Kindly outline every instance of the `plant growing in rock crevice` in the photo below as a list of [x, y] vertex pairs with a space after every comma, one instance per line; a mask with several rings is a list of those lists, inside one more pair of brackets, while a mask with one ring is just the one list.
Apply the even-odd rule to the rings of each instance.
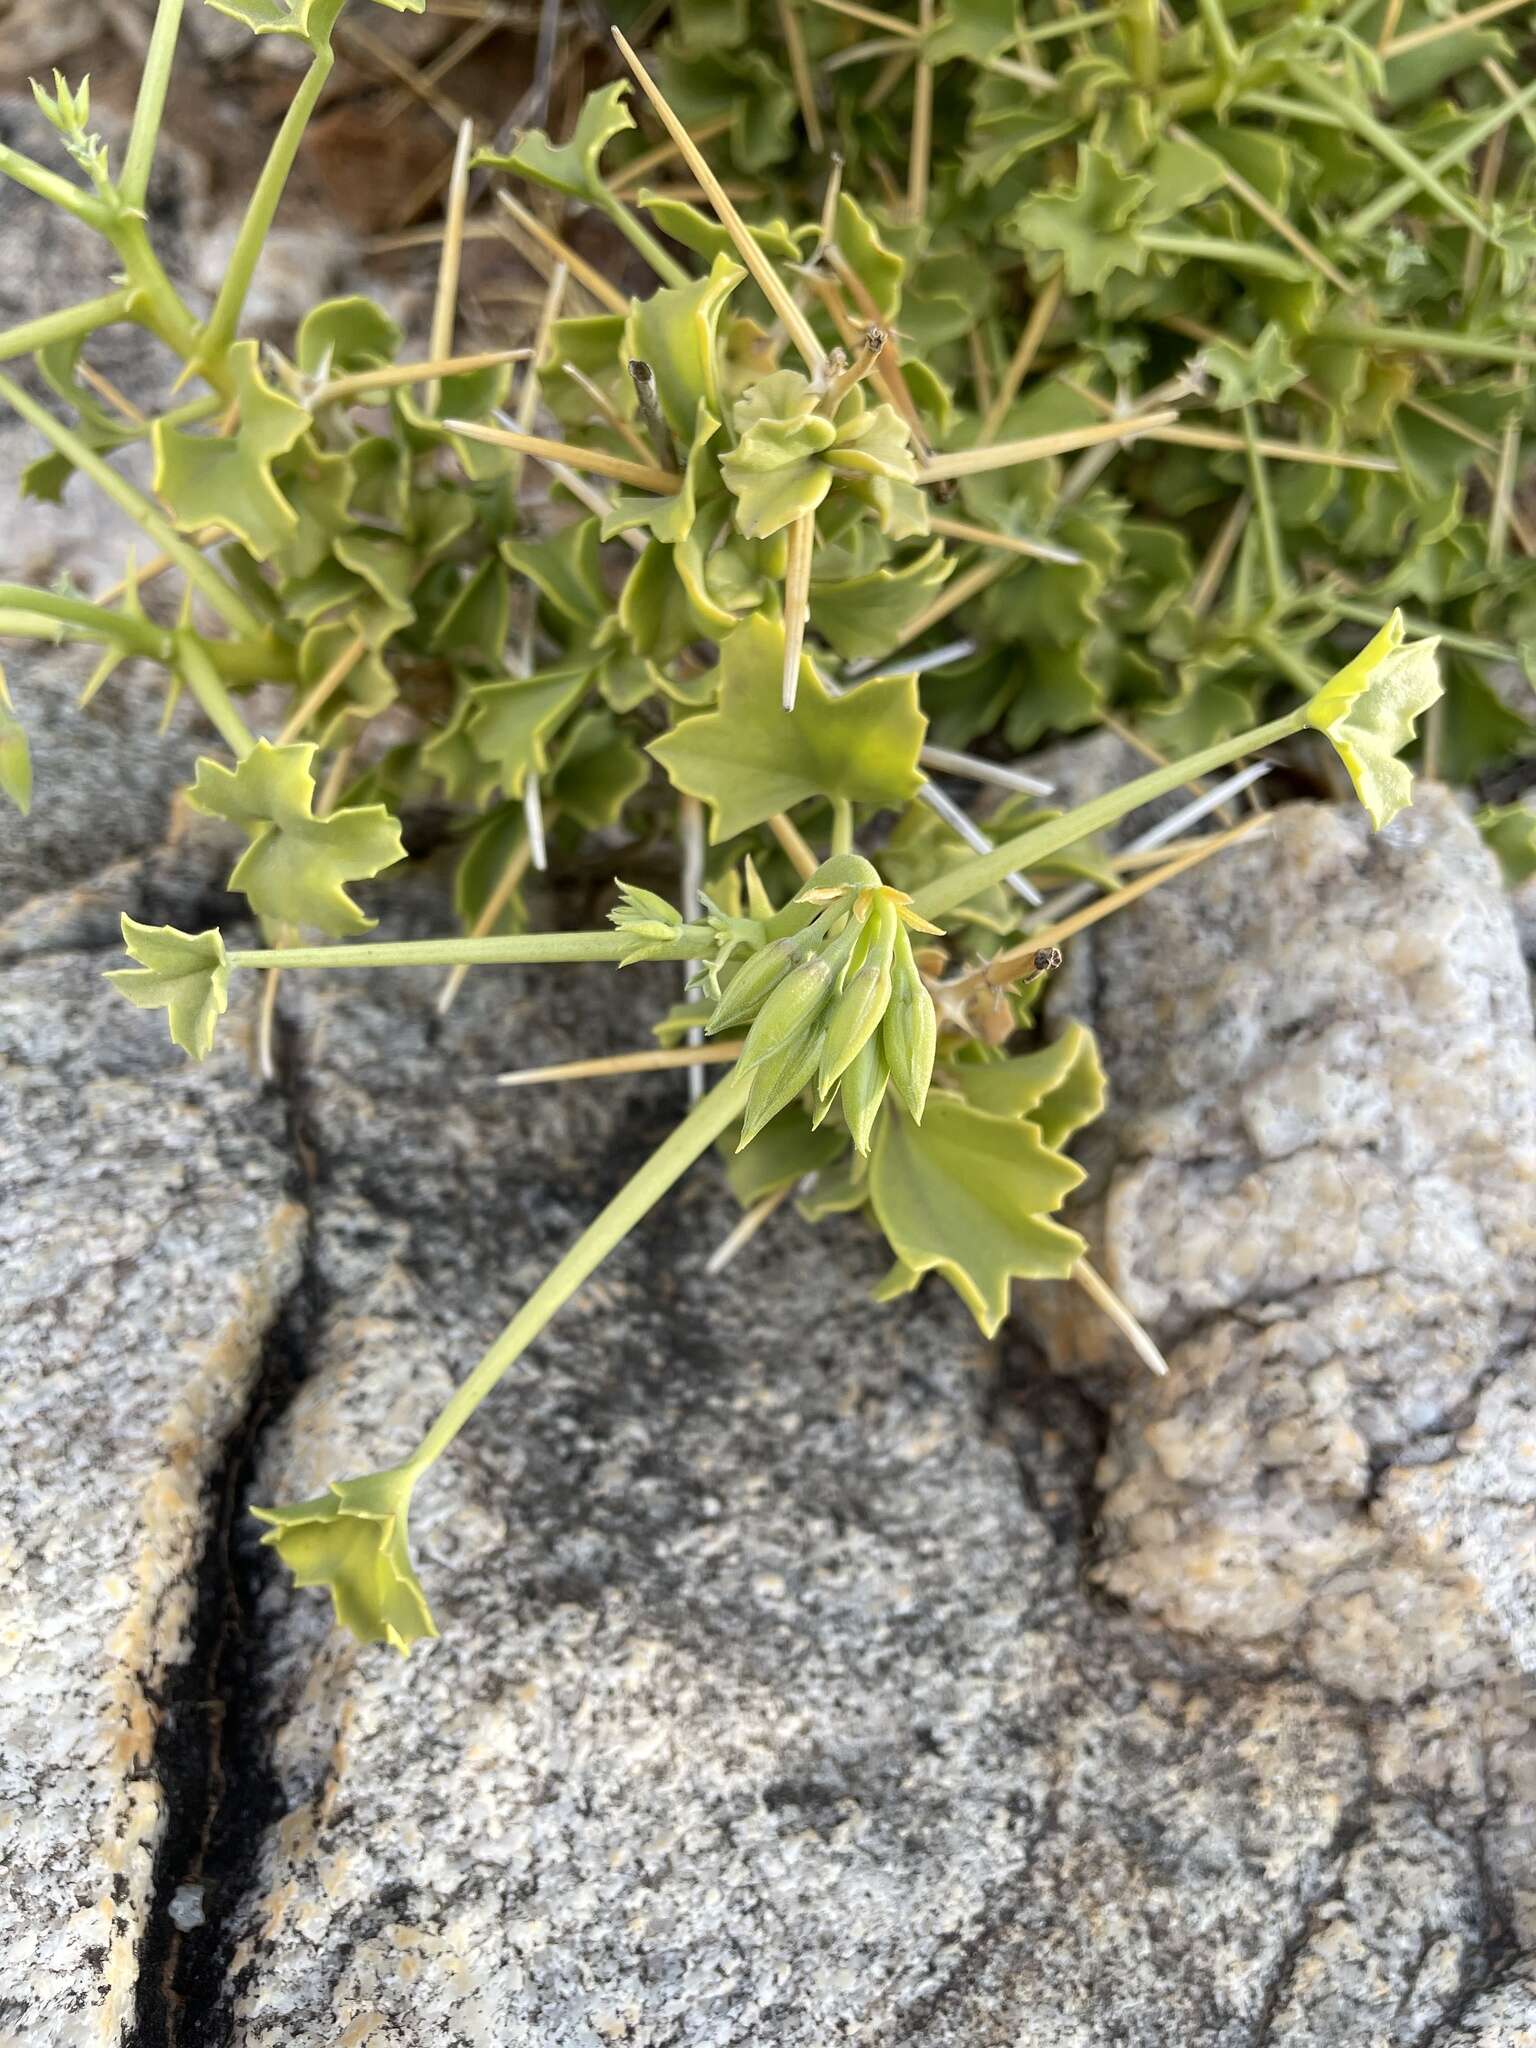
[[[1224, 844], [1206, 839], [1129, 883], [1093, 839], [1135, 807], [1312, 727], [1327, 734], [1377, 824], [1408, 799], [1399, 753], [1439, 693], [1430, 641], [1408, 643], [1397, 615], [1326, 685], [1272, 606], [1243, 658], [1257, 672], [1215, 718], [1179, 682], [1166, 733], [1200, 738], [1183, 759], [1063, 816], [1019, 802], [1044, 786], [1001, 763], [934, 745], [932, 733], [1012, 746], [1066, 724], [1081, 665], [1145, 672], [1174, 632], [1178, 561], [1157, 535], [1134, 535], [1095, 478], [1121, 447], [1178, 422], [1161, 400], [1106, 420], [1056, 376], [1027, 432], [999, 433], [955, 399], [909, 332], [915, 249], [833, 181], [814, 226], [744, 222], [664, 95], [621, 37], [624, 58], [714, 212], [640, 195], [650, 226], [604, 175], [603, 154], [634, 125], [619, 84], [591, 96], [567, 144], [536, 134], [475, 160], [461, 136], [431, 353], [402, 363], [398, 328], [365, 299], [316, 306], [285, 357], [237, 334], [244, 295], [330, 59], [339, 0], [216, 0], [255, 31], [298, 37], [312, 59], [247, 211], [223, 288], [204, 318], [189, 312], [148, 247], [141, 206], [182, 6], [161, 0], [122, 172], [89, 134], [84, 88], [41, 97], [85, 186], [0, 150], [0, 168], [102, 232], [125, 267], [121, 291], [0, 335], [0, 354], [33, 353], [69, 424], [0, 375], [0, 393], [51, 445], [27, 486], [46, 495], [77, 469], [105, 490], [161, 552], [111, 597], [0, 589], [3, 630], [100, 646], [93, 691], [126, 659], [149, 659], [198, 701], [232, 759], [200, 759], [187, 801], [246, 840], [231, 876], [267, 941], [256, 949], [124, 920], [131, 966], [113, 977], [134, 1004], [165, 1009], [177, 1044], [207, 1054], [235, 971], [655, 959], [694, 963], [693, 999], [659, 1023], [679, 1065], [731, 1069], [568, 1252], [473, 1371], [408, 1461], [267, 1517], [300, 1583], [326, 1583], [353, 1631], [405, 1645], [433, 1628], [406, 1549], [410, 1490], [559, 1307], [696, 1157], [736, 1129], [734, 1191], [757, 1216], [815, 1175], [808, 1213], [866, 1209], [894, 1255], [885, 1296], [939, 1272], [993, 1332], [1017, 1276], [1074, 1278], [1159, 1362], [1057, 1211], [1081, 1176], [1061, 1147], [1099, 1109], [1103, 1083], [1086, 1033], [1009, 1053], [1059, 939]], [[472, 162], [597, 208], [658, 275], [654, 292], [627, 300], [544, 227], [561, 256], [532, 348], [454, 355], [456, 249]], [[550, 836], [608, 832], [657, 795], [658, 769], [677, 800], [673, 830], [690, 872], [682, 906], [625, 883], [611, 932], [527, 934], [518, 887]], [[450, 801], [463, 836], [455, 903], [468, 937], [409, 944], [306, 945], [304, 933], [349, 940], [372, 923], [350, 892], [402, 859], [401, 813], [426, 790]], [[137, 321], [203, 390], [148, 421], [106, 401], [81, 352], [99, 326]], [[981, 664], [933, 677], [922, 653], [868, 676], [982, 593], [1000, 627]], [[1083, 171], [1097, 264], [1149, 199], [1100, 138]], [[1243, 414], [1259, 518], [1236, 552], [1241, 603], [1276, 569], [1261, 436]], [[932, 781], [943, 770], [1002, 784], [1011, 799], [984, 831]], [[1040, 880], [1082, 874], [1110, 892], [1073, 919], [1038, 920]], [[244, 699], [258, 682], [290, 693], [274, 732], [255, 731]], [[1113, 644], [1073, 635], [1118, 571]], [[0, 774], [25, 799], [27, 756], [7, 708]], [[110, 458], [137, 440], [153, 454], [152, 495], [129, 483]], [[173, 619], [152, 619], [140, 592], [162, 574], [183, 585]], [[1038, 200], [1080, 268], [1074, 205]], [[585, 278], [600, 311], [561, 318], [566, 275]], [[1350, 469], [1347, 451], [1296, 444], [1326, 475]], [[554, 499], [527, 489], [531, 464], [555, 480]]]

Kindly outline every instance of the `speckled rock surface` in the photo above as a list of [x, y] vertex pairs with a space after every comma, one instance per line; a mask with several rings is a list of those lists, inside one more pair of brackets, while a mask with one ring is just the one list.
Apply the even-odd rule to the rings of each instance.
[[[148, 860], [26, 906], [0, 934], [3, 1228], [20, 1236], [0, 1270], [7, 1526], [0, 1916], [0, 2042], [7, 2048], [429, 2048], [820, 2048], [833, 2041], [966, 2048], [1517, 2048], [1536, 2023], [1536, 1756], [1528, 1680], [1531, 1396], [1520, 1346], [1529, 1029], [1508, 915], [1459, 819], [1429, 800], [1407, 832], [1370, 844], [1346, 815], [1303, 808], [1276, 823], [1279, 932], [1241, 922], [1260, 879], [1216, 864], [1126, 916], [1079, 958], [1072, 982], [1103, 1030], [1119, 1105], [1097, 1148], [1105, 1261], [1172, 1352], [1166, 1388], [1136, 1376], [1060, 1289], [1028, 1306], [1066, 1377], [1048, 1375], [1022, 1326], [991, 1354], [956, 1301], [932, 1285], [895, 1312], [866, 1302], [884, 1258], [853, 1223], [808, 1229], [783, 1211], [723, 1278], [702, 1271], [730, 1211], [709, 1161], [558, 1320], [422, 1489], [413, 1542], [444, 1636], [404, 1661], [338, 1637], [321, 1596], [295, 1593], [237, 1513], [242, 1499], [295, 1498], [400, 1454], [506, 1316], [680, 1108], [673, 1076], [567, 1091], [498, 1091], [500, 1067], [631, 1044], [674, 985], [664, 970], [481, 972], [441, 1021], [434, 974], [288, 978], [281, 1001], [282, 1085], [254, 1087], [237, 1004], [212, 1065], [192, 1070], [97, 981], [111, 901], [172, 917], [210, 900], [222, 865]], [[1307, 1153], [1297, 1120], [1326, 1112], [1345, 1180], [1364, 1173], [1388, 1255], [1299, 1279], [1305, 1207], [1262, 1177]], [[1245, 1636], [1218, 1565], [1230, 1553], [1295, 1575], [1343, 1554], [1301, 1616]], [[1341, 1152], [1352, 1109], [1325, 1080], [1287, 1097], [1270, 1046], [1333, 1047], [1378, 1089], [1364, 1164]], [[1322, 968], [1352, 929], [1371, 977], [1364, 1015]], [[1462, 1190], [1453, 1250], [1391, 1206], [1436, 1201]], [[1142, 1473], [1170, 1474], [1157, 1523], [1125, 1513]], [[1288, 889], [1314, 906], [1310, 952], [1283, 943]], [[1192, 1267], [1163, 1223], [1222, 1224]], [[404, 884], [414, 928], [445, 921], [431, 885]], [[1350, 1618], [1394, 1600], [1400, 1644]], [[1156, 976], [1179, 961], [1189, 1035]], [[1364, 1324], [1331, 1297], [1374, 1287]], [[1202, 1121], [1167, 1111], [1170, 1074]]]
[[[1227, 1643], [1249, 1666], [1274, 1668], [1296, 1654], [1325, 1681], [1367, 1699], [1396, 1699], [1532, 1668], [1530, 1445], [1491, 1420], [1521, 1404], [1536, 1297], [1536, 1074], [1527, 982], [1507, 904], [1475, 831], [1446, 793], [1430, 790], [1380, 838], [1348, 811], [1295, 805], [1280, 816], [1267, 843], [1249, 843], [1104, 929], [1083, 994], [1115, 1083], [1113, 1115], [1096, 1136], [1103, 1190], [1088, 1219], [1114, 1282], [1170, 1351], [1167, 1382], [1138, 1381], [1117, 1404], [1102, 1470], [1104, 1541], [1095, 1577], [1111, 1594], [1178, 1629]], [[1101, 1326], [1056, 1297], [1043, 1302], [1055, 1362], [1091, 1378], [1104, 1347]]]
[[168, 1674], [188, 1656], [194, 1626], [195, 1576], [215, 1523], [209, 1484], [249, 1409], [267, 1330], [298, 1272], [304, 1211], [290, 1198], [294, 1169], [280, 1100], [263, 1099], [251, 1081], [239, 1024], [207, 1067], [192, 1070], [158, 1034], [128, 1027], [118, 999], [100, 980], [103, 955], [72, 953], [14, 964], [0, 978], [0, 1642], [0, 2037], [17, 2048], [63, 2048], [124, 2040], [139, 1991], [139, 1959], [168, 1797], [155, 1763]]

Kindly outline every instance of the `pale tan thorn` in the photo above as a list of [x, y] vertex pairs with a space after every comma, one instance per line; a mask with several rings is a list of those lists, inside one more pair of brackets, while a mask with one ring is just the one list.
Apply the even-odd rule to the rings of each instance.
[[1487, 556], [1490, 569], [1499, 569], [1505, 560], [1519, 459], [1521, 436], [1520, 421], [1516, 418], [1510, 420], [1505, 428], [1490, 510]]
[[[616, 195], [639, 182], [650, 171], [678, 154], [676, 142], [668, 135], [662, 141], [624, 165], [609, 182], [609, 189]], [[701, 124], [692, 132], [695, 142], [701, 144], [718, 138], [730, 129], [732, 117], [727, 114]]]
[[795, 519], [788, 528], [783, 596], [784, 646], [781, 690], [783, 709], [792, 713], [795, 707], [803, 646], [809, 611], [809, 589], [814, 548], [815, 514], [808, 512]]
[[1196, 841], [1188, 851], [1102, 897], [1054, 924], [1030, 934], [1024, 941], [945, 987], [958, 997], [976, 990], [1004, 987], [1031, 971], [1036, 951], [1060, 944], [1219, 852], [1226, 850], [1271, 823], [1270, 813], [1261, 813], [1226, 831]]
[[817, 857], [786, 813], [772, 814], [766, 821], [776, 840], [802, 879], [808, 879], [816, 870], [819, 864]]
[[818, 154], [824, 147], [824, 132], [814, 96], [814, 85], [801, 23], [792, 0], [776, 0], [777, 14], [809, 144]]
[[146, 424], [146, 417], [142, 410], [122, 393], [115, 384], [80, 357], [74, 366], [81, 379], [103, 397], [128, 420], [139, 426]]
[[1002, 549], [1028, 558], [1058, 563], [1064, 551], [1052, 548], [1050, 544], [1030, 540], [945, 516], [930, 514], [929, 527], [932, 532], [946, 538], [985, 547]]
[[996, 392], [981, 330], [977, 325], [968, 330], [967, 343], [973, 380], [979, 405], [984, 415], [990, 410]]
[[[1273, 206], [1230, 164], [1218, 157], [1225, 182], [1233, 193], [1260, 219], [1291, 246], [1299, 255], [1339, 291], [1347, 295], [1356, 290], [1331, 261], [1282, 213]], [[1168, 131], [1179, 141], [1198, 147], [1193, 136], [1177, 122]]]
[[[579, 501], [599, 517], [606, 519], [613, 511], [612, 501], [596, 486], [563, 463], [549, 458], [541, 458], [547, 472]], [[635, 553], [643, 553], [649, 544], [649, 537], [639, 529], [629, 527], [619, 535]]]
[[[923, 55], [917, 59], [912, 112], [906, 210], [909, 222], [920, 222], [927, 206], [932, 142], [934, 75], [932, 63]], [[925, 39], [932, 26], [933, 0], [919, 0], [919, 29]]]
[[1165, 1376], [1168, 1371], [1167, 1361], [1144, 1328], [1120, 1298], [1085, 1258], [1079, 1259], [1070, 1276], [1122, 1334], [1143, 1363], [1157, 1376]]
[[[1157, 766], [1164, 767], [1170, 765], [1166, 755], [1107, 708], [1100, 712], [1101, 723], [1131, 749]], [[1209, 786], [1198, 777], [1189, 780], [1183, 785], [1196, 795], [1204, 796]], [[1229, 808], [1224, 805], [1218, 807], [1215, 814], [1225, 826], [1233, 823]]]
[[1487, 453], [1497, 455], [1501, 445], [1499, 441], [1429, 402], [1414, 396], [1408, 396], [1401, 401], [1406, 408], [1415, 412]]
[[992, 440], [1034, 361], [1059, 304], [1063, 287], [1062, 273], [1057, 269], [1038, 291], [1021, 335], [991, 404], [984, 416], [981, 431], [983, 442]]
[[[883, 395], [904, 418], [919, 456], [929, 451], [926, 430], [900, 370], [899, 351], [895, 338], [889, 334], [873, 370], [873, 378]], [[823, 252], [824, 258], [863, 316], [865, 326], [882, 324], [880, 312], [860, 278], [852, 271], [834, 241]], [[846, 346], [856, 349], [862, 330], [849, 313], [839, 293], [838, 284], [811, 271], [808, 280], [832, 318]]]
[[734, 243], [741, 261], [759, 287], [814, 377], [821, 372], [825, 353], [799, 306], [747, 229], [713, 171], [620, 30], [611, 31], [623, 57], [703, 190], [720, 222]]
[[919, 467], [918, 482], [929, 483], [1017, 465], [1113, 441], [1122, 441], [1168, 429], [1179, 417], [1172, 409], [1128, 416], [1089, 426], [935, 455]]
[[1213, 542], [1191, 589], [1189, 607], [1194, 616], [1201, 617], [1208, 611], [1225, 577], [1250, 512], [1250, 501], [1245, 490], [1236, 499]]
[[[428, 354], [433, 359], [449, 357], [453, 353], [468, 195], [470, 158], [474, 140], [473, 122], [467, 117], [458, 128], [449, 182], [443, 238], [430, 329]], [[436, 411], [441, 385], [435, 380], [426, 388], [425, 401], [428, 411]]]
[[371, 31], [349, 19], [339, 24], [341, 36], [367, 52], [370, 57], [427, 104], [447, 128], [454, 129], [467, 117], [464, 109], [448, 96], [426, 81], [418, 67]]
[[279, 734], [275, 744], [281, 746], [293, 743], [342, 684], [367, 651], [367, 641], [363, 635], [357, 635], [339, 653], [302, 701], [294, 708]]
[[[1518, 99], [1518, 89], [1512, 76], [1496, 59], [1490, 57], [1483, 60], [1481, 68], [1507, 100], [1514, 101]], [[1536, 144], [1536, 115], [1528, 105], [1520, 105], [1515, 110], [1531, 141]]]
[[330, 381], [315, 392], [310, 402], [312, 409], [329, 403], [345, 402], [374, 390], [431, 382], [445, 377], [469, 374], [484, 369], [525, 360], [530, 352], [526, 347], [445, 357], [416, 363], [388, 365], [376, 370], [353, 373]]
[[[531, 842], [526, 835], [514, 849], [484, 906], [475, 921], [469, 936], [477, 938], [487, 936], [527, 872], [532, 852]], [[436, 999], [438, 1014], [446, 1015], [456, 998], [469, 970], [468, 963], [460, 963], [450, 970]], [[545, 823], [553, 823], [552, 811]]]
[[[1496, 130], [1485, 147], [1477, 186], [1477, 211], [1484, 220], [1488, 219], [1502, 168], [1508, 132], [1507, 124]], [[1486, 233], [1469, 233], [1463, 268], [1462, 285], [1464, 295], [1470, 296], [1475, 288], [1487, 244]]]
[[1006, 573], [1011, 566], [1009, 555], [1003, 552], [994, 552], [950, 581], [932, 603], [909, 623], [891, 649], [892, 653], [919, 636]]
[[352, 765], [357, 742], [353, 739], [340, 749], [332, 763], [315, 803], [316, 816], [323, 817], [330, 815], [339, 799]]
[[453, 432], [491, 445], [504, 447], [539, 459], [552, 458], [578, 471], [584, 470], [661, 495], [674, 495], [681, 488], [681, 478], [652, 464], [642, 464], [611, 455], [605, 451], [583, 448], [535, 435], [451, 419], [442, 423]]
[[271, 1083], [277, 1078], [277, 1067], [275, 1055], [275, 1022], [276, 1002], [282, 969], [270, 968], [264, 971], [256, 1034], [256, 1059], [259, 1076], [264, 1082]]
[[[1267, 458], [1388, 474], [1399, 474], [1400, 464], [1390, 459], [1260, 437], [1254, 444], [1258, 453]], [[1146, 438], [1159, 442], [1201, 448], [1242, 451], [1246, 445], [1241, 435], [1218, 430], [1186, 426], [1159, 426], [1145, 428]]]
[[1387, 0], [1377, 40], [1378, 53], [1383, 52], [1395, 35], [1403, 10], [1405, 0]]
[[611, 313], [627, 313], [630, 302], [602, 273], [507, 191], [498, 189], [495, 195], [497, 201], [522, 230], [542, 248], [565, 265], [573, 277]]
[[1488, 0], [1486, 4], [1460, 14], [1450, 15], [1380, 46], [1380, 55], [1389, 59], [1429, 45], [1446, 37], [1477, 26], [1531, 4], [1531, 0]]
[[913, 42], [920, 40], [921, 30], [903, 19], [860, 4], [858, 0], [815, 0], [817, 4], [831, 11], [873, 27], [891, 36]]
[[507, 1072], [496, 1076], [498, 1085], [512, 1087], [568, 1080], [610, 1077], [642, 1072], [663, 1071], [699, 1064], [730, 1064], [739, 1056], [745, 1040], [738, 1039], [693, 1046], [654, 1049]]
[[704, 1270], [708, 1276], [717, 1276], [745, 1248], [794, 1191], [796, 1183], [792, 1181], [762, 1197], [744, 1212], [727, 1235], [716, 1247], [706, 1262]]
[[495, 14], [487, 13], [479, 16], [426, 65], [417, 69], [415, 80], [408, 86], [403, 86], [383, 104], [375, 118], [379, 128], [390, 126], [408, 109], [413, 97], [427, 99], [441, 81], [503, 25]]

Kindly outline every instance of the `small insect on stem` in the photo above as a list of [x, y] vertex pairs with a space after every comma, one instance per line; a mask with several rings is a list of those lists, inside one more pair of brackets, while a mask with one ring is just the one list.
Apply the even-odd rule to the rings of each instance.
[[663, 467], [674, 471], [678, 469], [677, 454], [671, 431], [660, 407], [653, 370], [649, 363], [641, 359], [630, 359], [627, 366], [635, 388], [638, 409], [652, 447]]

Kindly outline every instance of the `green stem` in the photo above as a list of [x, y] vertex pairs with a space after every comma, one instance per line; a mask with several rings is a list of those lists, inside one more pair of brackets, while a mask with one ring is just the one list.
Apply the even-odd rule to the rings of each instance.
[[[1467, 634], [1434, 621], [1404, 614], [1404, 629], [1415, 636], [1436, 637], [1447, 647], [1480, 659], [1518, 664], [1521, 656], [1515, 647]], [[1379, 627], [1387, 622], [1390, 611], [1347, 601], [1318, 592], [1309, 600], [1319, 608], [1358, 623]]]
[[1205, 260], [1244, 269], [1290, 282], [1305, 282], [1312, 274], [1308, 267], [1296, 259], [1262, 245], [1213, 236], [1146, 232], [1139, 237], [1143, 245], [1154, 252], [1175, 256], [1183, 260]]
[[1424, 352], [1520, 366], [1536, 365], [1536, 347], [1453, 332], [1414, 327], [1397, 327], [1325, 317], [1312, 332], [1320, 339], [1408, 352]]
[[0, 607], [36, 613], [75, 627], [89, 636], [121, 646], [125, 652], [163, 661], [169, 658], [171, 636], [148, 621], [57, 592], [32, 589], [24, 585], [0, 584]]
[[185, 0], [160, 0], [144, 63], [130, 136], [118, 187], [123, 204], [140, 210], [145, 202]]
[[74, 339], [131, 316], [132, 290], [124, 289], [53, 313], [41, 316], [0, 332], [0, 361], [26, 355], [57, 341]]
[[1285, 67], [1292, 84], [1306, 96], [1315, 99], [1346, 122], [1362, 139], [1367, 141], [1409, 181], [1481, 238], [1488, 236], [1488, 223], [1449, 186], [1444, 183], [1403, 144], [1395, 134], [1311, 67], [1290, 59]]
[[[390, 942], [343, 943], [329, 946], [231, 952], [228, 957], [230, 968], [343, 968], [420, 967], [621, 962], [635, 941], [617, 930], [567, 933], [531, 933], [502, 937]], [[703, 929], [685, 927], [677, 945], [651, 957], [678, 961], [697, 958], [710, 942]]]
[[614, 1250], [686, 1171], [743, 1111], [752, 1078], [735, 1068], [687, 1116], [573, 1244], [453, 1394], [403, 1469], [416, 1478], [445, 1450], [488, 1394], [604, 1259]]
[[1252, 498], [1258, 515], [1261, 541], [1267, 574], [1273, 596], [1278, 603], [1283, 599], [1286, 589], [1286, 576], [1277, 518], [1266, 467], [1259, 449], [1250, 404], [1241, 407], [1241, 422], [1246, 449]]
[[53, 416], [8, 377], [0, 373], [0, 399], [18, 413], [160, 545], [226, 623], [237, 633], [259, 636], [264, 628], [240, 597], [182, 537], [158, 509], [71, 430]]
[[183, 629], [174, 635], [173, 654], [175, 666], [202, 710], [239, 761], [245, 759], [255, 745], [254, 736], [236, 709], [214, 664], [198, 635]]
[[835, 796], [832, 800], [832, 832], [831, 851], [834, 856], [852, 852], [854, 833], [853, 807], [850, 799]]
[[666, 285], [673, 287], [686, 286], [695, 280], [670, 256], [628, 206], [599, 183], [593, 191], [593, 202], [626, 238]]
[[[1459, 136], [1424, 167], [1426, 174], [1436, 176], [1458, 163], [1520, 112], [1536, 101], [1536, 79], [1512, 101], [1500, 101], [1471, 123]], [[1341, 232], [1345, 237], [1364, 238], [1403, 208], [1413, 196], [1414, 182], [1405, 177], [1384, 190], [1379, 196], [1344, 223]]]
[[105, 231], [111, 217], [111, 209], [100, 200], [8, 145], [0, 144], [0, 176], [5, 176], [99, 231]]
[[[171, 282], [152, 247], [144, 221], [136, 215], [124, 215], [107, 230], [132, 288], [132, 316], [145, 326], [188, 364], [194, 363], [199, 347], [199, 333], [196, 321]], [[198, 369], [228, 397], [232, 388], [221, 364], [205, 370], [199, 362]]]
[[203, 335], [201, 360], [221, 358], [234, 338], [243, 306], [301, 143], [332, 69], [334, 56], [327, 39], [317, 50], [290, 106], [249, 201], [219, 293]]
[[912, 907], [924, 917], [937, 918], [986, 889], [1003, 881], [1013, 870], [1025, 870], [1074, 843], [1113, 824], [1134, 809], [1244, 756], [1289, 737], [1304, 727], [1306, 709], [1304, 705], [1284, 717], [1148, 774], [1058, 818], [999, 844], [992, 853], [966, 861], [916, 892]]
[[1198, 0], [1198, 11], [1205, 26], [1215, 64], [1229, 73], [1236, 72], [1240, 63], [1239, 51], [1222, 7], [1222, 0]]
[[1161, 71], [1161, 40], [1158, 15], [1158, 0], [1122, 0], [1121, 25], [1129, 56], [1132, 74], [1138, 87], [1147, 92], [1156, 91]]

